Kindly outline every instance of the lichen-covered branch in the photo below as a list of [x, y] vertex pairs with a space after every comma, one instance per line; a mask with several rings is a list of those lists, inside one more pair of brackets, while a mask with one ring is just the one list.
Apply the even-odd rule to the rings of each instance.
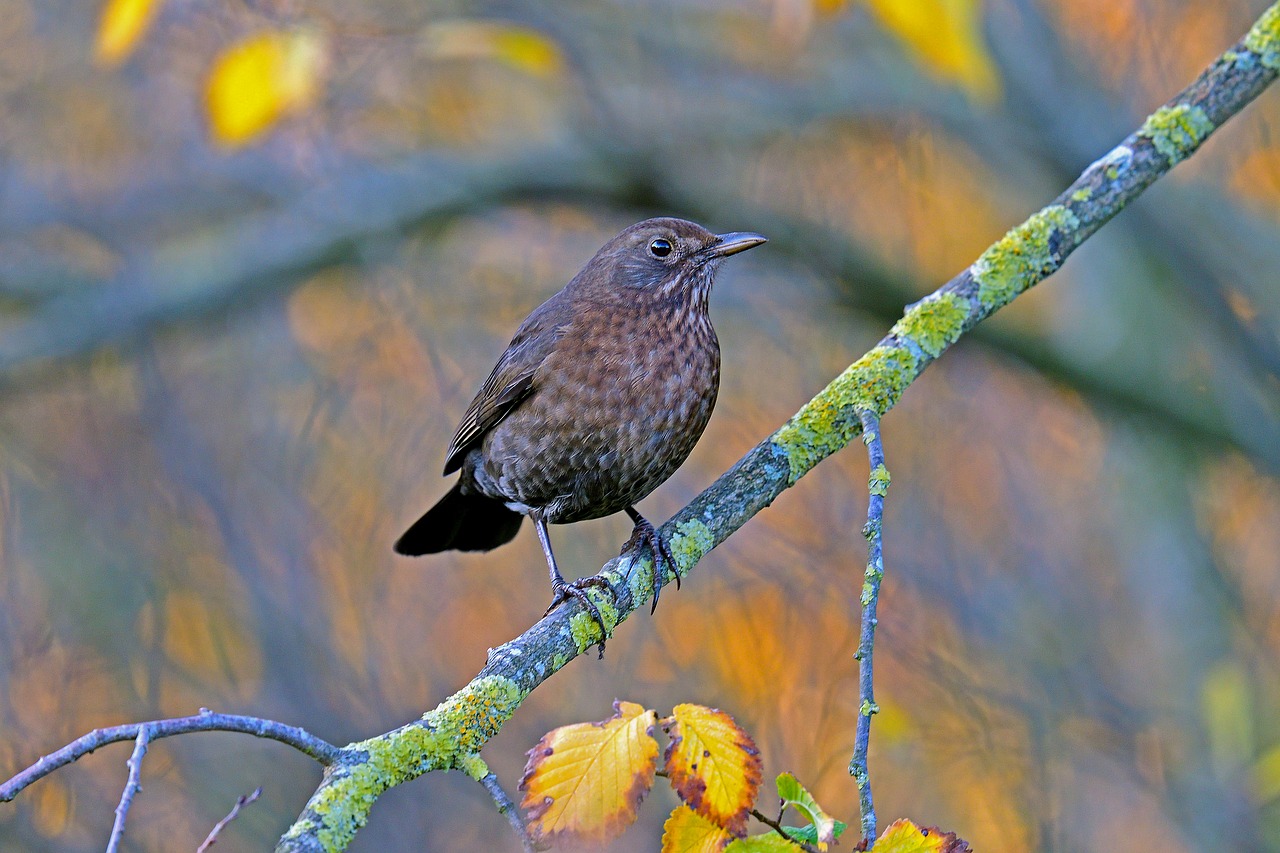
[[[883, 416], [924, 369], [973, 326], [1058, 269], [1070, 253], [1168, 170], [1194, 152], [1214, 130], [1256, 97], [1280, 72], [1280, 5], [1269, 8], [1246, 36], [1111, 152], [1090, 166], [1062, 195], [992, 246], [975, 263], [934, 293], [909, 308], [881, 342], [843, 372], [772, 435], [751, 450], [712, 485], [662, 526], [682, 575], [819, 462], [844, 447], [862, 431], [861, 413]], [[600, 640], [599, 629], [577, 601], [556, 609], [521, 636], [490, 652], [488, 663], [476, 678], [423, 717], [393, 731], [344, 748], [340, 759], [330, 765], [299, 819], [280, 841], [279, 851], [343, 850], [366, 821], [381, 792], [432, 770], [459, 769], [495, 734], [537, 685]], [[610, 632], [650, 595], [653, 566], [648, 557], [615, 557], [600, 573], [610, 584], [614, 601], [602, 590], [590, 590]]]
[[872, 411], [862, 411], [860, 415], [863, 439], [868, 449], [869, 464], [867, 521], [863, 533], [868, 542], [868, 554], [860, 597], [862, 607], [859, 646], [855, 656], [859, 662], [859, 710], [856, 724], [855, 745], [849, 768], [859, 791], [862, 833], [869, 846], [876, 838], [877, 823], [867, 762], [871, 719], [879, 710], [874, 698], [873, 658], [878, 596], [884, 573], [882, 529], [884, 504], [890, 482], [890, 475], [885, 465], [885, 458], [878, 417]]

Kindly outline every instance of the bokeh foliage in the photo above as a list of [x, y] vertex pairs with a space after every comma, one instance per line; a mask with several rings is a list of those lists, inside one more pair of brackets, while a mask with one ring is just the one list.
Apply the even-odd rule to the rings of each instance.
[[[0, 0], [0, 747], [3, 773], [96, 726], [210, 708], [279, 718], [343, 743], [413, 718], [478, 671], [487, 649], [519, 633], [547, 604], [540, 552], [531, 534], [494, 554], [398, 560], [389, 542], [447, 486], [436, 472], [458, 416], [517, 322], [621, 226], [658, 212], [767, 233], [771, 245], [725, 271], [712, 306], [726, 355], [721, 404], [693, 459], [643, 507], [655, 521], [675, 510], [885, 332], [903, 304], [933, 289], [1102, 154], [1243, 32], [1265, 4], [1259, 0], [850, 2], [433, 3], [398, 0], [245, 0], [241, 2]], [[1280, 847], [1280, 369], [1280, 97], [1271, 91], [1073, 256], [1065, 268], [931, 368], [883, 424], [895, 488], [889, 501], [873, 762], [880, 813], [950, 827], [984, 851], [1194, 849], [1209, 837], [1228, 850]], [[854, 660], [866, 468], [858, 452], [830, 460], [727, 543], [654, 617], [629, 620], [601, 662], [580, 661], [538, 691], [484, 754], [510, 788], [540, 734], [567, 721], [602, 718], [616, 695], [659, 708], [692, 701], [726, 709], [756, 736], [769, 776], [794, 770], [834, 815], [854, 821], [857, 795], [846, 773], [857, 703]], [[218, 842], [227, 851], [268, 847], [314, 788], [316, 767], [283, 747], [232, 735], [202, 735], [154, 746], [129, 826], [138, 850], [193, 849], [240, 793], [266, 789]], [[0, 808], [0, 848], [17, 851], [100, 850], [124, 779], [124, 747], [90, 757]], [[389, 792], [353, 850], [516, 849], [509, 829], [478, 786], [455, 773]], [[552, 531], [565, 568], [586, 574], [616, 552], [630, 524], [611, 518]], [[651, 808], [612, 850], [653, 850], [673, 800]]]

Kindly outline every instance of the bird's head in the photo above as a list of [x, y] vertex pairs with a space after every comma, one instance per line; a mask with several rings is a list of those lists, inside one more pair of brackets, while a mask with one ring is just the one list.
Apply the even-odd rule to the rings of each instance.
[[614, 294], [642, 291], [666, 299], [689, 300], [694, 304], [705, 306], [716, 271], [723, 259], [767, 242], [765, 237], [751, 232], [714, 233], [693, 222], [676, 218], [665, 217], [646, 220], [628, 227], [602, 247], [578, 276], [590, 288], [605, 288]]

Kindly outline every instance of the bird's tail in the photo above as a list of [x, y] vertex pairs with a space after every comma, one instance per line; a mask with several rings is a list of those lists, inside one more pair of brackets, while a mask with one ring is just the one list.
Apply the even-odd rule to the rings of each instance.
[[515, 537], [523, 520], [523, 515], [508, 508], [500, 501], [477, 494], [464, 495], [458, 482], [443, 498], [408, 529], [395, 543], [394, 550], [402, 555], [417, 556], [449, 550], [474, 551], [487, 551], [506, 543]]

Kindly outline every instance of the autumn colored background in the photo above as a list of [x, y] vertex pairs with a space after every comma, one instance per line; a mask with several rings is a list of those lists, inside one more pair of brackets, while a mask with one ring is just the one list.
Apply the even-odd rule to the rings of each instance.
[[[97, 726], [211, 709], [282, 719], [340, 744], [389, 729], [433, 706], [482, 667], [486, 650], [522, 632], [547, 605], [545, 566], [531, 530], [494, 554], [395, 558], [390, 542], [448, 486], [438, 473], [454, 424], [519, 320], [622, 226], [657, 213], [768, 234], [771, 244], [726, 266], [712, 304], [725, 355], [720, 406], [692, 459], [641, 508], [664, 520], [885, 333], [902, 308], [969, 264], [987, 244], [1049, 199], [1248, 29], [1265, 0], [921, 0], [822, 0], [438, 3], [433, 0], [0, 0], [0, 776]], [[982, 852], [1280, 850], [1280, 94], [1272, 90], [1080, 250], [1053, 279], [1012, 305], [934, 365], [883, 423], [893, 487], [889, 496], [871, 764], [882, 824], [902, 815], [955, 830]], [[663, 710], [686, 700], [724, 708], [757, 737], [767, 778], [792, 770], [832, 813], [856, 825], [856, 791], [846, 773], [857, 705], [853, 655], [864, 546], [866, 458], [854, 447], [827, 462], [705, 560], [682, 588], [621, 627], [604, 660], [579, 659], [537, 691], [483, 755], [512, 791], [529, 748], [552, 726], [608, 716], [615, 696]], [[129, 823], [131, 850], [192, 850], [241, 793], [265, 791], [220, 838], [218, 851], [268, 849], [314, 790], [319, 768], [289, 748], [239, 735], [203, 734], [153, 744]], [[126, 746], [113, 746], [43, 781], [0, 810], [0, 850], [101, 850], [125, 777]], [[517, 850], [485, 792], [460, 774], [434, 775], [386, 794], [353, 851]], [[623, 516], [551, 531], [564, 569], [585, 575], [616, 553], [631, 526]], [[653, 851], [674, 796], [660, 787], [614, 850]]]

